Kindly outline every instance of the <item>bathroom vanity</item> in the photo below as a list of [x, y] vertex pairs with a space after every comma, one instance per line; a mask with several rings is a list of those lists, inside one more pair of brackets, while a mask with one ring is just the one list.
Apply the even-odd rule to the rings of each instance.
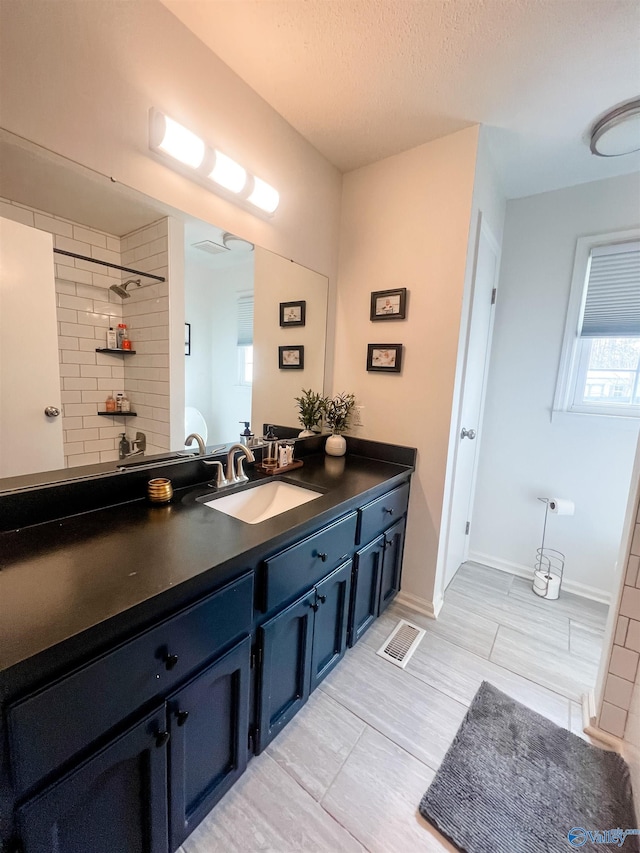
[[[39, 525], [0, 533], [0, 696], [2, 703], [0, 830], [4, 853], [168, 853], [175, 850], [243, 772], [251, 755], [260, 753], [305, 703], [311, 693], [391, 601], [400, 588], [405, 523], [415, 450], [361, 441], [353, 443], [358, 451], [341, 460], [315, 453], [283, 480], [321, 493], [318, 498], [254, 525], [215, 510], [215, 497], [197, 460], [188, 463], [191, 482], [182, 484], [175, 464], [161, 470], [179, 484], [172, 505], [153, 507], [142, 498], [142, 474], [132, 475], [127, 501], [62, 518], [50, 518]], [[42, 493], [32, 495], [34, 505], [44, 506]]]

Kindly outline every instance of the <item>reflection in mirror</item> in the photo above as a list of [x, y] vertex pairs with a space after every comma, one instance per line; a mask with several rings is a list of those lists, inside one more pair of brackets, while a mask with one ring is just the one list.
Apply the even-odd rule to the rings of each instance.
[[[296, 424], [295, 397], [303, 387], [323, 389], [328, 279], [263, 249], [237, 251], [224, 245], [224, 232], [0, 130], [0, 240], [13, 245], [20, 286], [12, 289], [0, 281], [0, 362], [3, 368], [0, 395], [0, 489], [22, 486], [4, 478], [68, 467], [70, 477], [113, 470], [113, 465], [184, 448], [184, 398], [188, 413], [201, 426], [205, 422], [209, 447], [235, 441], [243, 428], [238, 421], [249, 421], [258, 435], [265, 421]], [[191, 355], [184, 356], [171, 329], [170, 298], [184, 301], [187, 322], [191, 323]], [[305, 327], [282, 328], [279, 321], [280, 302], [306, 300], [307, 312]], [[289, 344], [305, 346], [305, 370], [280, 370], [277, 348]], [[134, 354], [96, 352], [107, 347], [108, 331], [125, 322]], [[128, 396], [132, 413], [106, 414], [108, 397]], [[170, 234], [183, 235], [184, 257], [169, 253]], [[174, 373], [170, 387], [170, 359], [184, 358], [184, 378]], [[45, 375], [48, 364], [50, 389], [36, 388], [35, 376]], [[43, 411], [48, 405], [61, 409], [59, 418], [47, 418]], [[39, 256], [46, 271], [35, 273], [30, 264]], [[53, 248], [85, 257], [53, 254]], [[66, 475], [52, 472], [49, 480], [59, 480]], [[253, 329], [250, 315], [254, 304], [256, 321]], [[204, 249], [195, 245], [209, 241], [214, 245]]]

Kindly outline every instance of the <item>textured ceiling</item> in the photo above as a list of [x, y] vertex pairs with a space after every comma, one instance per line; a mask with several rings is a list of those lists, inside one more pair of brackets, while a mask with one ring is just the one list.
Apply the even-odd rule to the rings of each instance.
[[640, 156], [607, 161], [590, 156], [583, 137], [598, 114], [640, 92], [640, 4], [635, 0], [162, 0], [163, 4], [340, 170], [348, 171], [478, 122], [492, 126], [493, 146], [510, 197], [640, 169]]

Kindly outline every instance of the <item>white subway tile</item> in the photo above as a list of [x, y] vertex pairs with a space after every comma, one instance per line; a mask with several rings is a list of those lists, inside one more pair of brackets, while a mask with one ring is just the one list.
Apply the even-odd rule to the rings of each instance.
[[111, 368], [111, 374], [113, 378], [119, 380], [121, 383], [124, 379], [125, 369], [123, 364], [114, 364]]
[[[106, 335], [103, 340], [102, 335], [100, 339], [96, 338], [82, 338], [78, 340], [80, 350], [93, 353], [95, 356], [97, 347], [103, 347], [106, 341]], [[102, 329], [95, 330], [102, 332]], [[95, 357], [92, 362], [95, 363]], [[89, 326], [84, 328], [90, 328]]]
[[103, 416], [99, 416], [96, 414], [97, 410], [94, 406], [94, 413], [91, 415], [87, 415], [82, 418], [84, 428], [96, 428], [101, 429], [112, 422]]
[[96, 452], [94, 453], [83, 453], [76, 456], [69, 456], [68, 467], [76, 467], [93, 464], [96, 464], [100, 462], [100, 453]]
[[108, 394], [108, 392], [114, 392], [114, 382], [119, 380], [116, 380], [112, 377], [107, 377], [105, 378], [97, 378], [98, 386], [98, 390], [102, 390]]
[[[77, 403], [69, 403], [64, 405], [64, 412], [65, 416], [87, 416], [94, 415], [97, 410], [95, 404]], [[71, 393], [76, 393], [80, 394], [82, 392], [68, 392]]]
[[86, 451], [91, 452], [111, 450], [113, 449], [113, 439], [99, 439], [97, 440], [84, 441]]
[[86, 256], [90, 256], [91, 247], [88, 241], [82, 241], [76, 238], [75, 239], [71, 239], [64, 236], [56, 235], [54, 237], [54, 244], [55, 248], [74, 253]]
[[95, 403], [101, 411], [105, 409], [107, 395], [102, 391], [95, 389], [82, 390], [82, 403]]
[[62, 322], [60, 325], [60, 333], [64, 336], [73, 336], [81, 338], [94, 338], [93, 326], [91, 327], [74, 323], [70, 323]]
[[63, 430], [82, 429], [84, 425], [82, 417], [63, 417]]
[[0, 201], [0, 216], [29, 226], [34, 227], [34, 214], [30, 211], [18, 206], [2, 201]]
[[62, 363], [75, 364], [95, 364], [96, 358], [95, 352], [89, 352], [82, 350], [78, 351], [72, 350], [62, 350], [61, 353], [62, 358], [61, 359]]
[[169, 423], [170, 419], [170, 412], [168, 409], [156, 408], [154, 407], [152, 410], [152, 417], [156, 420], [165, 423]]
[[599, 726], [605, 731], [617, 737], [623, 738], [624, 734], [627, 715], [626, 711], [606, 702], [603, 702], [599, 720]]
[[64, 452], [67, 457], [73, 454], [80, 454], [84, 452], [84, 442], [78, 442], [76, 443], [65, 443], [64, 448]]
[[109, 289], [114, 283], [120, 283], [119, 275], [117, 275], [112, 270], [111, 272], [106, 268], [100, 267], [92, 272], [92, 281], [94, 285], [99, 288]]
[[57, 307], [56, 312], [57, 320], [62, 323], [62, 322], [71, 323], [77, 323], [77, 318], [78, 312], [74, 310], [67, 308], [61, 307]]
[[73, 237], [72, 226], [64, 220], [54, 218], [38, 212], [34, 212], [34, 224], [36, 228], [61, 236], [69, 238]]
[[81, 442], [89, 440], [94, 440], [99, 438], [99, 432], [97, 428], [87, 429], [81, 428], [83, 429], [67, 430], [65, 436], [67, 442]]
[[58, 298], [59, 305], [64, 308], [73, 309], [83, 311], [93, 311], [93, 301], [91, 298], [66, 295], [61, 294]]
[[615, 644], [612, 650], [609, 668], [609, 672], [620, 677], [628, 680], [634, 683], [638, 666], [639, 654], [631, 649], [624, 648]]
[[100, 451], [100, 462], [114, 462], [118, 461], [118, 450], [114, 447], [113, 449], [106, 451]]
[[58, 348], [61, 350], [79, 350], [79, 339], [76, 337], [72, 337], [58, 336]]
[[89, 273], [89, 281], [84, 284], [78, 284], [76, 288], [77, 290], [77, 296], [86, 297], [90, 299], [104, 299], [104, 289], [93, 286], [91, 282], [91, 273]]
[[[97, 379], [90, 377], [85, 377], [83, 378], [69, 378], [65, 380], [65, 390], [79, 390], [84, 392], [89, 391], [93, 391], [97, 393]], [[90, 402], [92, 401], [83, 397], [81, 402]]]
[[60, 279], [75, 283], [78, 285], [84, 283], [90, 283], [91, 279], [91, 273], [70, 266], [66, 264], [55, 263], [56, 277]]
[[99, 247], [94, 245], [92, 247], [91, 256], [96, 259], [111, 263], [118, 265], [121, 265], [120, 252], [111, 250], [107, 247]]
[[630, 550], [631, 554], [636, 555], [640, 555], [640, 524], [636, 523], [634, 529], [634, 533], [632, 541]]
[[91, 311], [77, 311], [78, 317], [77, 322], [82, 325], [86, 325], [94, 327], [99, 327], [106, 330], [110, 324], [110, 316], [103, 314], [98, 314]]
[[85, 254], [90, 254], [90, 247], [94, 246], [106, 248], [106, 234], [82, 226], [74, 225], [73, 231], [75, 240], [83, 241], [89, 245], [89, 251], [85, 252]]
[[69, 377], [79, 377], [80, 371], [79, 364], [67, 364], [63, 363], [59, 365], [59, 371], [60, 375], [63, 380]]
[[111, 377], [111, 368], [107, 366], [91, 364], [87, 365], [83, 364], [81, 367], [81, 376], [86, 377]]
[[57, 294], [76, 295], [76, 287], [75, 283], [58, 279], [55, 279], [55, 290]]
[[123, 431], [123, 427], [116, 425], [114, 426], [101, 427], [99, 430], [99, 439], [116, 439]]
[[[76, 390], [61, 390], [61, 401], [64, 407], [65, 404], [80, 403], [81, 401], [81, 392]], [[64, 414], [66, 416], [72, 416], [74, 413], [66, 411], [66, 407]]]
[[106, 301], [98, 301], [96, 298], [93, 302], [92, 309], [86, 309], [89, 310], [93, 310], [95, 313], [107, 315], [114, 321], [121, 317], [121, 309], [118, 313], [116, 306]]
[[120, 256], [121, 246], [121, 242], [119, 237], [117, 237], [106, 235], [107, 249], [114, 252], [118, 253]]

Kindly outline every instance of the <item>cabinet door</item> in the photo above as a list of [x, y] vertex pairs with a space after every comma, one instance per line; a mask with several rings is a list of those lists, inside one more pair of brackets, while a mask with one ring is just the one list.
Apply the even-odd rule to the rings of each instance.
[[249, 689], [251, 640], [247, 638], [168, 699], [167, 707], [171, 737], [169, 744], [170, 770], [171, 849], [175, 850], [244, 771], [247, 761], [247, 742], [249, 723]]
[[385, 541], [384, 556], [382, 564], [382, 572], [378, 613], [381, 614], [391, 602], [399, 590], [401, 573], [405, 525], [405, 520], [403, 519], [385, 532], [384, 537]]
[[366, 631], [378, 615], [378, 608], [381, 572], [385, 540], [384, 536], [380, 536], [370, 544], [356, 553], [353, 575], [352, 599], [349, 642], [350, 646], [354, 645]]
[[18, 825], [25, 853], [151, 853], [168, 853], [167, 782], [167, 740], [165, 706], [120, 736], [42, 794], [28, 802], [18, 810]]
[[315, 591], [311, 591], [264, 624], [258, 631], [258, 636], [262, 658], [261, 681], [258, 697], [259, 708], [258, 716], [257, 753], [261, 751], [298, 711], [307, 700], [309, 693], [315, 599]]
[[347, 634], [352, 574], [352, 562], [349, 561], [333, 572], [316, 586], [316, 609], [315, 613], [311, 670], [310, 692], [312, 692], [344, 655], [347, 644]]

